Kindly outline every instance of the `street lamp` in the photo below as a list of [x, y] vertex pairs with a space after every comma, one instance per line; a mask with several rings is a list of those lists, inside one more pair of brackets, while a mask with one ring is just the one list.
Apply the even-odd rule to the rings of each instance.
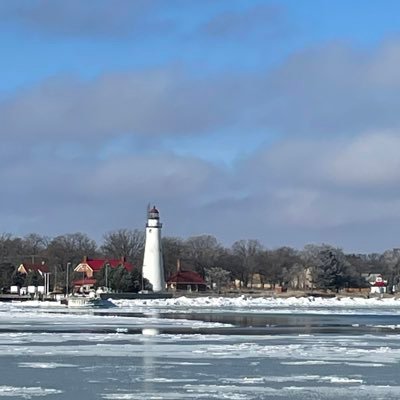
[[108, 271], [109, 263], [106, 263], [105, 266], [105, 283], [107, 290], [108, 293]]
[[69, 271], [71, 264], [71, 262], [68, 262], [66, 268], [66, 298], [69, 294]]
[[49, 276], [50, 278], [50, 273], [49, 272], [45, 273], [44, 274], [45, 291], [46, 298], [48, 294], [50, 290], [49, 291], [50, 287], [50, 281]]

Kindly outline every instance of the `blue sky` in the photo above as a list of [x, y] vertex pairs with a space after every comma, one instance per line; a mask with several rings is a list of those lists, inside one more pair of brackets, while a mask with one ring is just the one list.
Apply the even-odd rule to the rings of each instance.
[[35, 232], [52, 236], [68, 232], [82, 231], [99, 241], [104, 233], [117, 228], [143, 228], [143, 211], [149, 201], [158, 205], [165, 223], [165, 234], [186, 237], [205, 233], [212, 234], [227, 246], [237, 239], [259, 239], [267, 248], [289, 245], [301, 248], [304, 244], [327, 242], [350, 251], [379, 251], [399, 245], [400, 229], [400, 156], [396, 150], [400, 144], [400, 80], [397, 72], [400, 66], [399, 1], [381, 0], [289, 0], [283, 1], [213, 0], [133, 0], [70, 0], [0, 1], [0, 118], [1, 123], [0, 178], [3, 195], [0, 201], [0, 231], [22, 235]]

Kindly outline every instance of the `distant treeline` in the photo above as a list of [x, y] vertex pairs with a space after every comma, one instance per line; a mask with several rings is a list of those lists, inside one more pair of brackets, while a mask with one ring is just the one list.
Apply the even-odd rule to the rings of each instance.
[[[215, 286], [226, 285], [234, 281], [245, 287], [267, 283], [273, 286], [283, 286], [294, 289], [307, 289], [312, 288], [338, 290], [348, 287], [363, 287], [367, 284], [362, 274], [380, 273], [388, 283], [389, 289], [400, 282], [400, 249], [388, 250], [382, 253], [364, 254], [345, 254], [341, 249], [328, 245], [318, 245], [310, 244], [299, 250], [289, 247], [270, 249], [264, 248], [258, 240], [238, 240], [230, 247], [223, 246], [213, 235], [201, 235], [187, 238], [166, 237], [162, 239], [166, 278], [176, 272], [178, 259], [182, 269], [193, 270], [197, 272]], [[100, 246], [85, 234], [81, 233], [66, 234], [51, 238], [32, 233], [24, 237], [17, 237], [7, 233], [0, 234], [0, 287], [10, 287], [16, 268], [22, 263], [38, 264], [44, 262], [50, 269], [54, 285], [65, 278], [66, 265], [70, 262], [73, 268], [86, 256], [91, 258], [117, 259], [124, 257], [141, 271], [145, 239], [144, 231], [121, 229], [105, 234]]]

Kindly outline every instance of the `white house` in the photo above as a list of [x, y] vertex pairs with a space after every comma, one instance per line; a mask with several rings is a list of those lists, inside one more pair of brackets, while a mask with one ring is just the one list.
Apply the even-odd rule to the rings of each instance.
[[[376, 293], [377, 294], [382, 294], [387, 292], [387, 281], [383, 280], [383, 279], [382, 275], [378, 274], [376, 275], [374, 275], [375, 280], [369, 280], [370, 285], [371, 283], [371, 288], [370, 293], [372, 294]], [[372, 275], [371, 273], [371, 277], [372, 279]]]

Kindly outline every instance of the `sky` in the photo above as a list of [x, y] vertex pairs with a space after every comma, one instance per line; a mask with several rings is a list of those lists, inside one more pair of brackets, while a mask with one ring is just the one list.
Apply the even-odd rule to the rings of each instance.
[[183, 237], [212, 234], [226, 247], [240, 239], [257, 239], [266, 247], [292, 246], [298, 249], [309, 243], [328, 243], [350, 252], [379, 252], [400, 245], [400, 2], [396, 0], [84, 0], [0, 0], [0, 231], [20, 236], [33, 232], [52, 237], [66, 233], [83, 232], [100, 243], [104, 233], [122, 228], [145, 229], [147, 203], [158, 206], [164, 226], [163, 235]]

